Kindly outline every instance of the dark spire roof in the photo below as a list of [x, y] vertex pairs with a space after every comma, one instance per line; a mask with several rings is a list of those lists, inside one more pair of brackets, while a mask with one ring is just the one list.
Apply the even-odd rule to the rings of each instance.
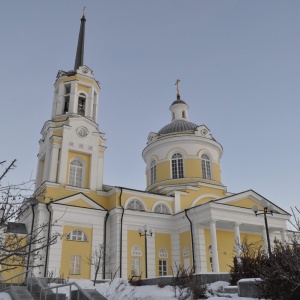
[[76, 70], [81, 66], [83, 66], [84, 52], [84, 46], [85, 28], [85, 24], [86, 20], [85, 15], [85, 11], [84, 13], [85, 8], [84, 7], [83, 14], [81, 20], [81, 22], [79, 34], [77, 49], [75, 62], [74, 69], [75, 70]]

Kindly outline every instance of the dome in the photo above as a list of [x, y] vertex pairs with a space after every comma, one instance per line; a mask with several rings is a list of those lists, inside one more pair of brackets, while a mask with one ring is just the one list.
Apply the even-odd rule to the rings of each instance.
[[198, 126], [197, 124], [184, 120], [174, 120], [174, 121], [164, 126], [158, 133], [159, 134], [165, 134], [179, 132], [194, 131]]

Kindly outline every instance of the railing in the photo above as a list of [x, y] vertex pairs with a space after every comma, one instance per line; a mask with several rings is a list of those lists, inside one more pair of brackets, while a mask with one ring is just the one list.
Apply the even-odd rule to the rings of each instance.
[[69, 286], [70, 288], [70, 292], [69, 299], [71, 299], [71, 296], [72, 286], [75, 286], [77, 289], [77, 300], [81, 299], [80, 298], [80, 292], [85, 296], [87, 300], [94, 300], [94, 298], [85, 291], [77, 284], [74, 282], [58, 285], [50, 287], [44, 287], [40, 281], [39, 278], [36, 277], [31, 270], [28, 270], [14, 276], [5, 280], [4, 280], [2, 275], [0, 272], [1, 276], [1, 281], [2, 285], [0, 289], [0, 291], [5, 289], [9, 287], [9, 286], [16, 285], [16, 283], [12, 283], [13, 279], [18, 278], [17, 282], [17, 286], [24, 283], [23, 276], [26, 275], [26, 286], [30, 293], [32, 294], [33, 290], [33, 281], [39, 288], [39, 299], [42, 300], [47, 300], [48, 292], [49, 291], [55, 289], [56, 289], [56, 300], [58, 299], [58, 289], [62, 287]]
[[[71, 299], [71, 296], [72, 286], [75, 286], [77, 289], [77, 300], [80, 300], [80, 292], [89, 300], [94, 300], [94, 298], [81, 288], [77, 283], [73, 282], [72, 282], [70, 283], [69, 283], [58, 285], [51, 287], [43, 288], [43, 291], [42, 290], [41, 293], [43, 292], [44, 293], [45, 300], [47, 300], [48, 290], [55, 289], [56, 289], [56, 300], [58, 299], [58, 290], [59, 288], [68, 286], [70, 287], [69, 292], [69, 299]], [[42, 299], [41, 296], [40, 294], [40, 299]]]

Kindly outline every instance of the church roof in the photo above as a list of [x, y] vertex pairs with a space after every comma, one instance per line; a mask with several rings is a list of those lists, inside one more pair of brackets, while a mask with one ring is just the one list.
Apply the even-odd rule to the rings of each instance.
[[83, 14], [81, 20], [81, 24], [79, 34], [77, 49], [75, 61], [74, 70], [76, 70], [81, 66], [83, 66], [84, 52], [84, 48], [85, 30], [85, 25], [86, 19], [83, 10]]
[[[170, 123], [166, 125], [160, 130], [159, 130], [158, 134], [165, 134], [179, 132], [187, 132], [194, 131], [198, 126], [197, 124], [184, 120], [175, 120]], [[182, 101], [181, 99], [180, 101]]]

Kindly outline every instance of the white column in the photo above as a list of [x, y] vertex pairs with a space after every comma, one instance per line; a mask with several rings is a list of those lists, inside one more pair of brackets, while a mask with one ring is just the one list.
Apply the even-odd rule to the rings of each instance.
[[216, 227], [216, 221], [212, 220], [210, 223], [210, 232], [211, 238], [212, 252], [213, 268], [214, 272], [219, 272], [219, 268], [218, 251], [217, 244]]
[[286, 244], [288, 240], [286, 233], [286, 228], [282, 228], [281, 233], [281, 239], [283, 244]]
[[268, 253], [268, 247], [267, 238], [265, 225], [264, 227], [263, 225], [262, 232], [264, 244], [264, 250], [267, 255]]
[[237, 257], [239, 258], [241, 256], [241, 252], [240, 243], [241, 245], [240, 234], [239, 223], [235, 223], [234, 228], [235, 249]]
[[56, 182], [57, 180], [57, 171], [58, 161], [58, 157], [60, 146], [61, 145], [54, 144], [52, 145], [51, 154], [49, 170], [49, 181], [52, 182]]

